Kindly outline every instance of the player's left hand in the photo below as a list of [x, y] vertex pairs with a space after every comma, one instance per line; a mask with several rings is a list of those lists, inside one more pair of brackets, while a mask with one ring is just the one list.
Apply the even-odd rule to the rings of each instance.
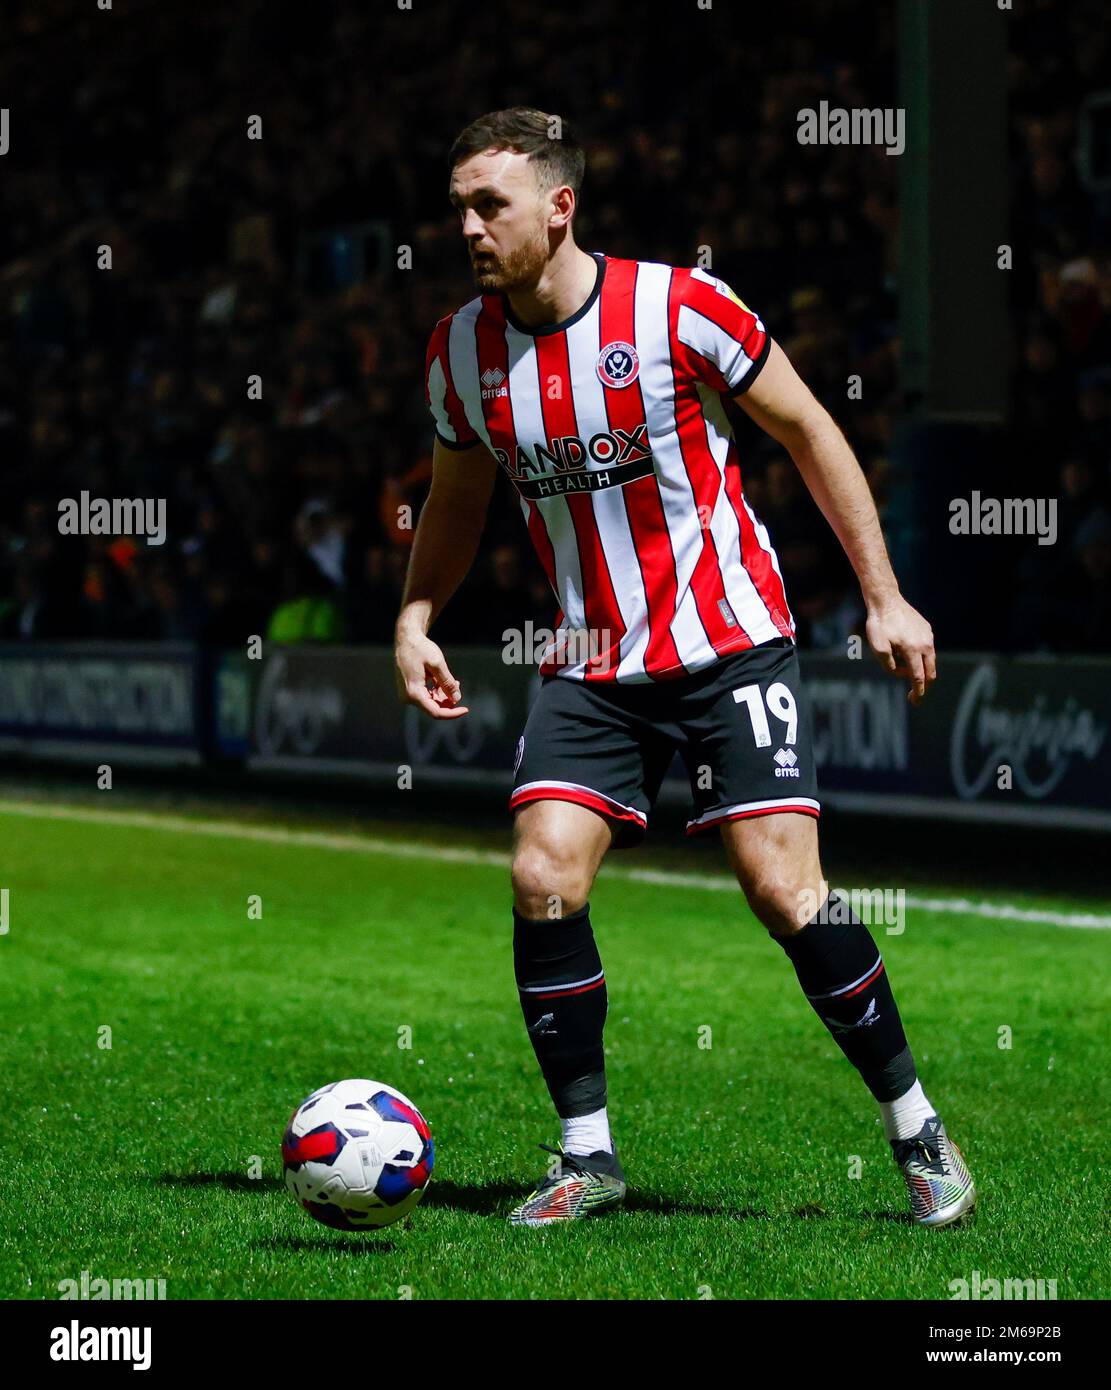
[[907, 699], [914, 705], [919, 704], [936, 677], [936, 661], [933, 632], [929, 624], [922, 615], [898, 595], [883, 605], [869, 610], [866, 623], [866, 634], [869, 644], [880, 663], [893, 675], [911, 681]]

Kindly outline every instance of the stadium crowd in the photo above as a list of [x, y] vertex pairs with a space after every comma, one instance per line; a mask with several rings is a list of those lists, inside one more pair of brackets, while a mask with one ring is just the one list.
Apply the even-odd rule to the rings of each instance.
[[[714, 267], [753, 305], [850, 437], [883, 513], [898, 395], [896, 162], [874, 147], [800, 147], [795, 112], [823, 100], [844, 107], [894, 105], [895, 45], [890, 8], [817, 0], [805, 33], [755, 8], [708, 52], [694, 13], [684, 24], [630, 24], [628, 6], [609, 0], [567, 10], [526, 0], [465, 6], [399, 8], [344, 0], [316, 8], [281, 0], [216, 7], [138, 3], [108, 28], [95, 8], [78, 20], [66, 0], [16, 4], [0, 69], [10, 108], [10, 145], [0, 164], [0, 443], [5, 464], [0, 510], [0, 638], [184, 639], [236, 646], [254, 632], [282, 640], [389, 640], [417, 515], [430, 476], [432, 427], [423, 401], [423, 353], [435, 320], [473, 295], [456, 216], [446, 201], [445, 149], [458, 128], [484, 110], [524, 102], [575, 119], [589, 156], [577, 238], [586, 249], [688, 265], [708, 246]], [[1076, 169], [1078, 94], [1111, 86], [1108, 33], [1099, 6], [1075, 3], [1064, 26], [1056, 5], [1032, 0], [1016, 15], [1010, 64], [1014, 223], [1028, 239], [1014, 283], [1014, 451], [1029, 495], [1061, 498], [1060, 542], [1020, 557], [1008, 636], [1013, 647], [1111, 651], [1111, 194], [1086, 191]], [[858, 595], [846, 562], [788, 457], [740, 417], [745, 491], [774, 537], [803, 643], [826, 646], [859, 629]], [[499, 642], [505, 628], [551, 622], [554, 604], [502, 479], [477, 568], [434, 633], [446, 641]], [[57, 502], [81, 496], [166, 499], [170, 532], [160, 548], [126, 536], [60, 536]], [[864, 401], [846, 402], [845, 379], [857, 372], [869, 383]], [[250, 117], [262, 119], [262, 139], [248, 139]]]

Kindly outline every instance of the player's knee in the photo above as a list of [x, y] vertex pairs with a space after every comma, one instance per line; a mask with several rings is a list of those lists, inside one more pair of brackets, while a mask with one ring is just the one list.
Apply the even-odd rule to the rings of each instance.
[[590, 888], [590, 877], [579, 856], [559, 845], [540, 842], [527, 842], [518, 848], [512, 864], [512, 880], [515, 904], [519, 913], [528, 918], [553, 920], [578, 910], [587, 900]]
[[751, 910], [767, 929], [777, 935], [787, 935], [801, 929], [806, 923], [799, 920], [801, 898], [796, 877], [775, 863], [768, 863], [759, 866], [742, 877], [741, 885]]

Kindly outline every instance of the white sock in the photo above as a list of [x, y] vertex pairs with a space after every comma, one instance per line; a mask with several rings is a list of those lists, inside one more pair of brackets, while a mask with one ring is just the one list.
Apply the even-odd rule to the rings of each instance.
[[920, 1132], [926, 1120], [936, 1113], [924, 1093], [920, 1081], [916, 1081], [909, 1090], [893, 1101], [880, 1103], [885, 1136], [890, 1141], [914, 1137]]
[[606, 1106], [589, 1114], [561, 1119], [563, 1148], [565, 1152], [586, 1156], [598, 1151], [613, 1152], [613, 1148]]

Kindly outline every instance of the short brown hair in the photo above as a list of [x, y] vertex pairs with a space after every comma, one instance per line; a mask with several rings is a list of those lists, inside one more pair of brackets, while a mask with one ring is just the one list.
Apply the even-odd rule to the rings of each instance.
[[455, 139], [450, 149], [449, 160], [451, 168], [473, 155], [490, 150], [508, 150], [526, 154], [542, 187], [570, 186], [578, 198], [585, 169], [585, 152], [563, 118], [528, 107], [514, 107], [488, 113], [469, 124]]

